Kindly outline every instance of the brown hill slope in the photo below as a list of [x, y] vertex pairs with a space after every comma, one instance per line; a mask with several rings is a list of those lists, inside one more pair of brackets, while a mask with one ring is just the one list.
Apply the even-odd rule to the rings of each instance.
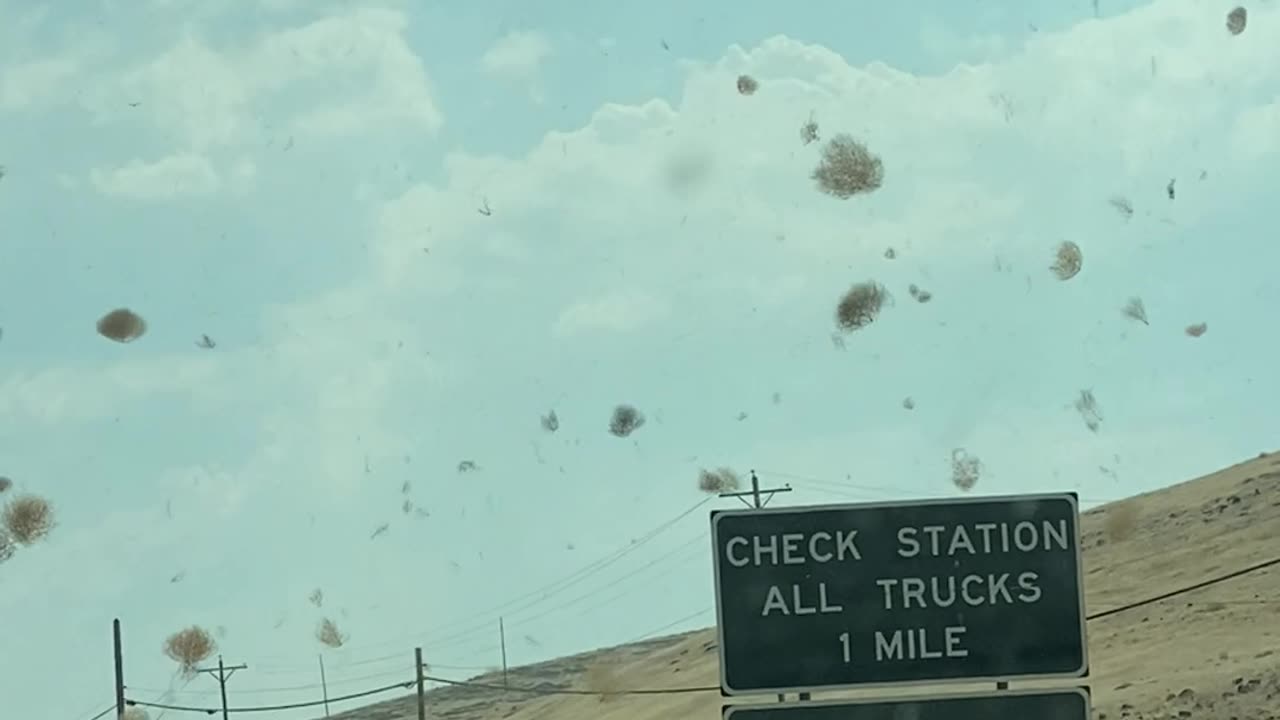
[[[1134, 605], [1089, 622], [1095, 716], [1101, 720], [1136, 720], [1207, 717], [1238, 720], [1280, 720], [1280, 565], [1152, 602], [1139, 603], [1280, 556], [1280, 455], [1271, 453], [1199, 479], [1088, 511], [1082, 521], [1088, 611], [1090, 616]], [[600, 695], [633, 688], [694, 688], [718, 685], [714, 629], [705, 630], [563, 658], [512, 670], [508, 682], [522, 691], [502, 691], [500, 677], [476, 677], [477, 686], [444, 687], [427, 693], [428, 716], [453, 720], [715, 720], [723, 701], [716, 690], [657, 695]], [[412, 720], [417, 717], [415, 697], [411, 696], [334, 715], [334, 720]], [[849, 697], [860, 693], [823, 693], [814, 699]], [[976, 690], [982, 687], [960, 686], [948, 690]]]

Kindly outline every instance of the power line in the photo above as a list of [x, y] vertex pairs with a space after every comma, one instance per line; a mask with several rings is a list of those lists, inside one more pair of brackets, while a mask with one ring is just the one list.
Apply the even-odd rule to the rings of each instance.
[[[468, 625], [431, 640], [425, 645], [436, 646], [490, 627], [498, 614], [507, 614], [531, 607], [550, 598], [588, 578], [644, 546], [715, 498], [706, 497], [668, 520], [653, 528], [635, 540], [557, 580], [511, 599], [503, 603], [431, 629], [405, 635], [397, 639], [367, 644], [364, 648], [387, 647], [403, 642], [407, 638], [427, 638], [461, 622], [465, 622], [480, 616], [492, 616], [482, 622]], [[348, 665], [380, 661], [394, 656], [385, 657], [343, 664]], [[275, 675], [283, 671], [276, 670]]]
[[105, 716], [109, 713], [116, 710], [116, 704], [113, 702], [112, 704], [91, 718], [89, 720], [99, 720]]
[[[541, 589], [533, 591], [486, 612], [492, 613], [501, 611], [505, 614], [526, 609], [579, 582], [608, 566], [647, 543], [710, 501], [712, 497], [707, 497], [649, 533], [610, 556]], [[490, 628], [492, 620], [486, 620], [433, 640], [432, 644], [438, 646], [451, 640], [469, 635], [481, 628]], [[521, 600], [525, 600], [533, 597], [531, 602], [521, 604]]]
[[[1088, 620], [1097, 620], [1146, 606], [1235, 579], [1261, 570], [1280, 565], [1280, 556], [1190, 585], [1120, 606], [1097, 612], [1086, 616]], [[538, 695], [562, 695], [589, 696], [600, 695], [598, 691], [579, 689], [554, 689], [545, 687], [523, 688], [468, 681], [451, 680], [437, 676], [424, 674], [422, 679], [446, 685], [470, 687], [500, 691], [512, 691]], [[615, 691], [620, 695], [665, 695], [707, 692], [721, 692], [719, 685], [676, 688], [641, 688]], [[229, 708], [227, 712], [266, 712], [311, 707], [322, 705], [324, 700], [282, 705]], [[417, 679], [330, 699], [331, 703], [368, 696], [398, 688], [408, 689], [416, 684]], [[169, 705], [128, 700], [126, 704], [170, 710], [212, 713], [217, 711], [209, 708]], [[705, 613], [705, 610], [675, 622], [674, 625]]]
[[[307, 702], [267, 706], [235, 707], [226, 708], [229, 713], [271, 712], [319, 706], [325, 704], [325, 699]], [[395, 689], [409, 689], [416, 682], [412, 680], [333, 698], [329, 698], [327, 702], [332, 703], [361, 698]], [[168, 710], [192, 712], [202, 712], [210, 715], [219, 711], [215, 708], [183, 706], [127, 700], [128, 705]]]

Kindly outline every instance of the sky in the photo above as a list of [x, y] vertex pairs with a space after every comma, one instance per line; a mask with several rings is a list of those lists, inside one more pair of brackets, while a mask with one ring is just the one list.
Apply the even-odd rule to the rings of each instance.
[[[331, 697], [411, 679], [415, 645], [438, 676], [462, 680], [501, 664], [499, 618], [513, 665], [714, 623], [708, 511], [737, 503], [698, 492], [698, 470], [725, 466], [790, 490], [775, 505], [959, 496], [949, 465], [957, 448], [983, 463], [973, 495], [1077, 491], [1086, 507], [1181, 482], [1274, 448], [1280, 388], [1268, 326], [1280, 295], [1271, 201], [1280, 181], [1280, 12], [1273, 1], [1251, 3], [1244, 33], [1225, 30], [1231, 3], [1178, 0], [996, 4], [937, 0], [899, 5], [815, 1], [800, 11], [774, 3], [465, 3], [137, 0], [53, 5], [0, 1], [0, 475], [54, 503], [58, 527], [0, 567], [0, 681], [8, 715], [87, 720], [113, 702], [111, 620], [121, 619], [130, 699], [215, 708], [218, 684], [205, 674], [185, 681], [161, 649], [167, 635], [194, 624], [210, 629], [226, 662], [248, 664], [228, 685], [232, 707], [318, 701], [321, 656]], [[884, 160], [880, 190], [843, 200], [819, 192], [810, 178], [823, 142], [839, 132], [856, 137]], [[893, 299], [872, 326], [833, 338], [835, 302], [854, 282], [881, 282]], [[97, 335], [97, 318], [122, 306], [146, 318], [148, 333], [128, 344]], [[1084, 270], [1066, 282], [1048, 271], [1059, 242], [1081, 246]], [[626, 439], [608, 433], [610, 412], [622, 402], [640, 408], [647, 422]], [[1094, 393], [1103, 419], [1092, 432], [1073, 405], [1084, 389]], [[329, 650], [314, 635], [328, 617], [348, 638]], [[1131, 297], [1143, 299], [1147, 324], [1120, 312]], [[265, 715], [285, 720], [323, 716], [314, 707]], [[822, 141], [803, 144], [799, 128], [812, 118]], [[737, 93], [740, 74], [759, 81], [756, 94]], [[912, 283], [933, 294], [926, 305], [907, 293]], [[560, 427], [549, 433], [539, 419], [554, 410]]]

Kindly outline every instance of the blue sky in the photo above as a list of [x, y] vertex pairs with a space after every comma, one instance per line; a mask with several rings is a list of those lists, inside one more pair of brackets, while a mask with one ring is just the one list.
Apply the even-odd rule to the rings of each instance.
[[[963, 447], [985, 465], [976, 494], [1077, 490], [1089, 505], [1165, 486], [1274, 448], [1275, 344], [1263, 331], [1279, 298], [1270, 189], [1279, 186], [1280, 71], [1269, 58], [1280, 37], [1274, 3], [1251, 4], [1247, 31], [1226, 33], [1227, 4], [1172, 0], [1140, 3], [1031, 3], [1004, 10], [971, 1], [857, 9], [820, 1], [800, 11], [764, 3], [580, 8], [578, 3], [478, 3], [446, 10], [415, 3], [256, 1], [225, 8], [179, 0], [66, 7], [0, 1], [0, 473], [56, 504], [57, 531], [0, 566], [0, 676], [14, 717], [88, 718], [112, 701], [110, 620], [122, 618], [131, 697], [211, 708], [218, 688], [207, 676], [184, 685], [159, 649], [166, 635], [193, 623], [217, 630], [224, 657], [251, 666], [232, 680], [235, 706], [314, 701], [322, 650], [333, 696], [404, 679], [417, 643], [440, 675], [462, 679], [499, 663], [497, 617], [504, 616], [513, 664], [709, 624], [713, 616], [706, 510], [733, 504], [697, 492], [699, 467], [756, 468], [765, 484], [794, 486], [779, 502], [814, 503], [948, 495], [951, 450]], [[851, 132], [885, 159], [886, 183], [878, 193], [843, 201], [817, 193], [808, 177], [819, 155], [798, 133], [812, 113], [823, 137]], [[881, 281], [895, 297], [878, 322], [834, 345], [833, 305], [852, 282]], [[97, 317], [123, 305], [146, 317], [149, 334], [128, 345], [95, 335]], [[1046, 269], [1064, 239], [1083, 247], [1084, 271], [1062, 283]], [[616, 403], [639, 406], [648, 422], [627, 440], [605, 431]], [[1071, 405], [1086, 387], [1099, 399], [1104, 421], [1091, 433]], [[342, 650], [324, 650], [312, 634], [323, 616], [350, 635]], [[1129, 321], [1119, 310], [1130, 296], [1143, 297], [1151, 324]], [[761, 82], [753, 97], [734, 90], [743, 72]], [[698, 170], [689, 186], [667, 181], [677, 168]], [[543, 432], [538, 417], [554, 408], [561, 429]], [[934, 294], [928, 305], [906, 294], [913, 282]], [[1133, 203], [1132, 218], [1115, 211], [1113, 195]]]

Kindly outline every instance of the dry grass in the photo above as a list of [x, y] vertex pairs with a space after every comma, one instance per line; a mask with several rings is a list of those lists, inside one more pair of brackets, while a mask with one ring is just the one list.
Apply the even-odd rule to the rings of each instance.
[[553, 410], [546, 415], [540, 418], [541, 425], [544, 430], [548, 432], [555, 432], [560, 428], [560, 423], [556, 412]]
[[3, 493], [7, 491], [12, 488], [13, 484], [12, 480], [8, 477], [0, 476], [0, 493]]
[[627, 437], [645, 424], [645, 417], [638, 409], [629, 405], [623, 404], [615, 407], [610, 420], [609, 432], [618, 437]]
[[1080, 392], [1074, 406], [1083, 419], [1088, 429], [1093, 432], [1097, 432], [1102, 420], [1102, 416], [1096, 400], [1091, 390], [1083, 388]]
[[874, 321], [888, 299], [888, 294], [884, 287], [872, 281], [855, 284], [843, 295], [837, 305], [835, 316], [838, 328], [847, 332], [863, 328]]
[[46, 499], [35, 495], [22, 495], [13, 499], [5, 506], [2, 523], [13, 541], [21, 545], [29, 545], [47, 536], [55, 526], [54, 516], [52, 506]]
[[1237, 6], [1228, 13], [1226, 20], [1226, 26], [1229, 32], [1233, 35], [1239, 35], [1245, 30], [1247, 23], [1247, 10], [1243, 7]]
[[715, 470], [702, 469], [699, 474], [698, 487], [703, 492], [711, 494], [737, 491], [741, 485], [740, 477], [731, 468], [723, 467]]
[[600, 702], [607, 702], [618, 697], [624, 687], [621, 679], [613, 667], [601, 661], [588, 666], [584, 674], [583, 681], [586, 690], [599, 695]]
[[1104, 530], [1108, 538], [1113, 542], [1121, 541], [1131, 536], [1137, 525], [1140, 518], [1140, 509], [1137, 503], [1131, 499], [1118, 503], [1113, 503], [1107, 506], [1104, 521]]
[[1082, 270], [1083, 256], [1081, 248], [1075, 243], [1070, 241], [1064, 241], [1057, 248], [1055, 252], [1055, 262], [1049, 267], [1059, 280], [1065, 281], [1074, 277]]
[[121, 717], [121, 720], [150, 720], [150, 717], [146, 709], [134, 706], [132, 707], [127, 707]]
[[1131, 297], [1121, 309], [1122, 314], [1145, 325], [1149, 325], [1149, 322], [1145, 306], [1141, 298], [1137, 297]]
[[750, 76], [744, 74], [737, 77], [736, 86], [739, 93], [745, 96], [753, 95], [759, 89], [759, 82]]
[[970, 455], [963, 449], [958, 448], [953, 450], [951, 462], [952, 468], [952, 483], [959, 489], [966, 492], [974, 488], [980, 477], [982, 469], [981, 461], [977, 457]]
[[884, 178], [884, 168], [881, 159], [862, 144], [849, 135], [841, 133], [831, 138], [823, 148], [821, 161], [811, 176], [821, 191], [841, 199], [847, 199], [857, 194], [873, 192], [882, 186]]
[[180, 672], [186, 676], [192, 675], [195, 671], [197, 665], [215, 653], [217, 648], [217, 644], [212, 635], [201, 627], [193, 625], [170, 635], [164, 642], [163, 651], [165, 655], [179, 664]]
[[1195, 324], [1189, 325], [1184, 329], [1185, 334], [1191, 337], [1196, 338], [1200, 337], [1207, 332], [1207, 323], [1202, 322]]
[[315, 633], [316, 639], [324, 645], [331, 648], [338, 648], [343, 646], [349, 637], [341, 632], [334, 621], [328, 618], [324, 618], [318, 624]]
[[317, 588], [312, 591], [308, 597], [309, 602], [318, 608], [322, 606], [324, 597], [322, 589]]
[[127, 308], [120, 308], [111, 311], [97, 321], [97, 330], [100, 335], [117, 342], [126, 343], [131, 342], [145, 334], [147, 327], [145, 320]]

